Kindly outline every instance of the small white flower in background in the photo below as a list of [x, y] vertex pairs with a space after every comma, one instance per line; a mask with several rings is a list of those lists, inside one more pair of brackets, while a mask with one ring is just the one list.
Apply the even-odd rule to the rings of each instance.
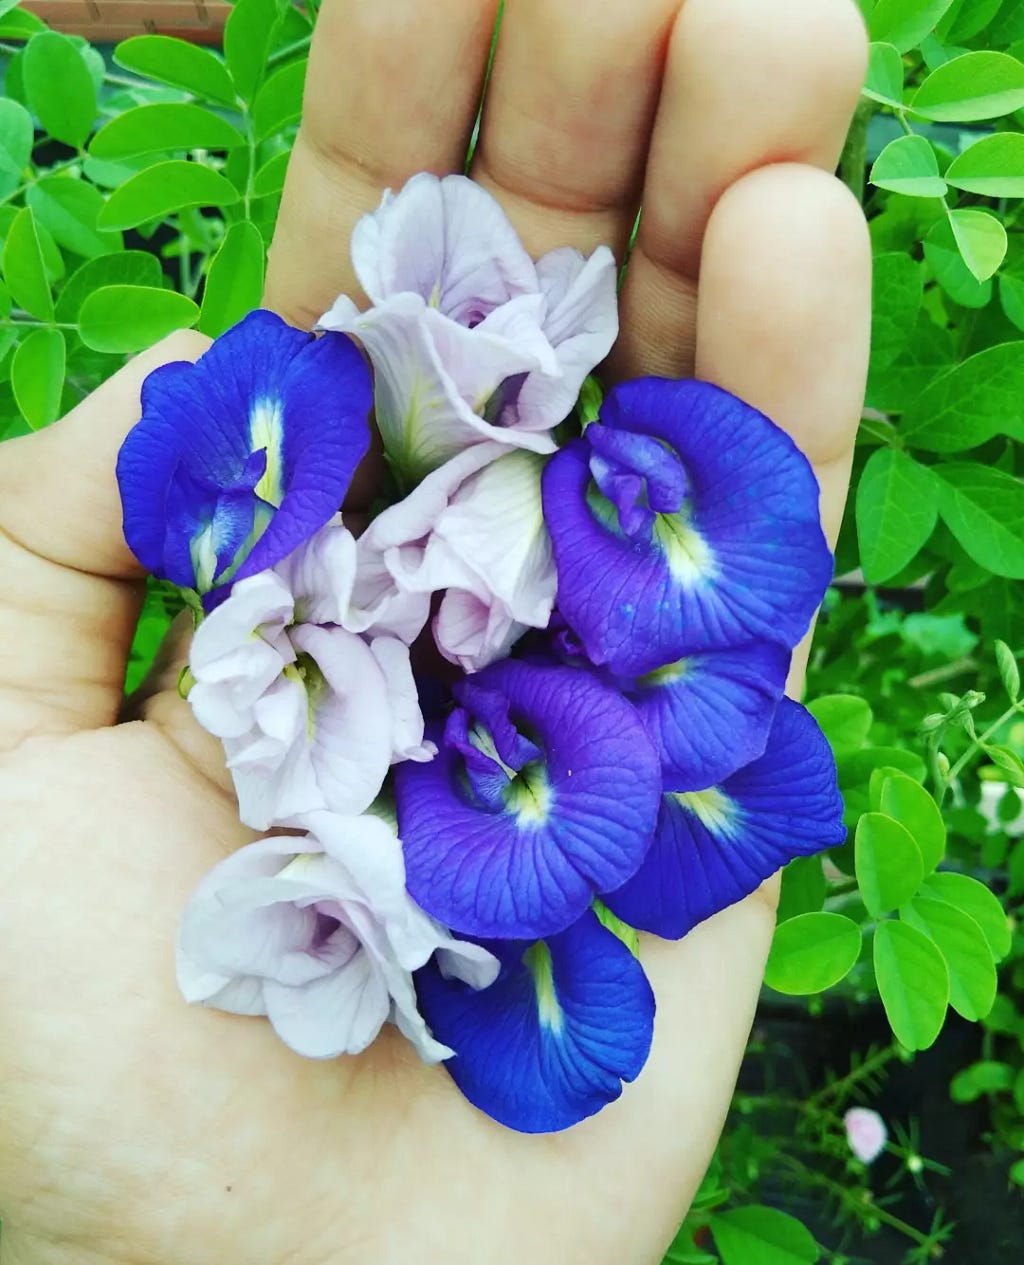
[[451, 1057], [452, 1050], [433, 1039], [418, 1009], [412, 974], [437, 953], [444, 974], [480, 989], [493, 982], [500, 968], [497, 959], [481, 946], [458, 940], [416, 906], [407, 893], [401, 845], [392, 827], [376, 815], [349, 817], [317, 812], [302, 822], [311, 832], [305, 837], [272, 837], [244, 847], [221, 862], [204, 878], [186, 906], [178, 934], [177, 981], [186, 1000], [242, 1015], [266, 1015], [280, 1038], [297, 1053], [316, 1059], [360, 1052], [370, 1044], [388, 1019], [395, 1023], [427, 1063]]
[[569, 415], [585, 378], [608, 353], [618, 332], [616, 293], [617, 271], [612, 251], [602, 246], [587, 258], [572, 248], [555, 249], [533, 263], [495, 198], [466, 177], [415, 175], [397, 195], [387, 191], [378, 210], [359, 221], [352, 235], [352, 264], [372, 307], [364, 313], [345, 295], [318, 321], [321, 329], [347, 332], [360, 339], [374, 367], [376, 419], [388, 456], [411, 485], [469, 446], [487, 441], [549, 454], [557, 447], [550, 431]]
[[274, 569], [236, 583], [229, 597], [202, 621], [193, 639], [189, 665], [194, 681], [187, 697], [200, 724], [223, 742], [238, 797], [240, 820], [257, 829], [290, 822], [297, 815], [319, 810], [357, 814], [368, 808], [379, 792], [392, 762], [430, 759], [435, 750], [423, 740], [423, 722], [405, 643], [369, 628], [363, 636], [346, 628], [355, 569], [355, 541], [336, 520]]
[[885, 1123], [877, 1112], [867, 1108], [855, 1107], [848, 1110], [843, 1117], [848, 1143], [852, 1152], [862, 1163], [869, 1165], [880, 1155], [886, 1146], [888, 1135]]

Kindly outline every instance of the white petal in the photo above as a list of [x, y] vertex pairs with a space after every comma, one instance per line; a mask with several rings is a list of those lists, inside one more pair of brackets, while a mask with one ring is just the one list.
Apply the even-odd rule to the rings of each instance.
[[301, 987], [289, 987], [268, 983], [263, 988], [268, 1017], [281, 1039], [294, 1050], [305, 1057], [323, 1059], [361, 1052], [374, 1040], [388, 1015], [390, 1006], [387, 988], [368, 953], [358, 952], [345, 967]]
[[377, 637], [370, 642], [370, 648], [387, 682], [387, 697], [392, 720], [392, 761], [409, 760], [422, 762], [430, 759], [437, 753], [433, 743], [424, 744], [424, 723], [410, 662], [409, 649], [402, 641], [392, 637]]
[[342, 624], [349, 606], [356, 567], [356, 541], [338, 516], [275, 568], [293, 595], [295, 604], [294, 623]]

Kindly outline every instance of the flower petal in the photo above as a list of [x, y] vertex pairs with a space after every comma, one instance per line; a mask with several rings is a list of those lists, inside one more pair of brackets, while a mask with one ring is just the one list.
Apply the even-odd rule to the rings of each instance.
[[[219, 338], [195, 364], [173, 362], [149, 374], [142, 389], [142, 418], [122, 445], [117, 470], [123, 505], [125, 539], [145, 567], [183, 586], [203, 589], [263, 571], [281, 560], [337, 512], [356, 466], [368, 447], [372, 391], [368, 367], [352, 341], [338, 336], [318, 339], [290, 327], [270, 312], [256, 311]], [[250, 524], [244, 544], [238, 538], [238, 524]], [[251, 459], [262, 452], [258, 468]]]
[[[658, 757], [634, 709], [619, 694], [580, 670], [507, 661], [495, 664], [456, 687], [455, 694], [466, 710], [454, 714], [444, 735], [436, 727], [432, 736], [444, 744], [431, 764], [402, 764], [395, 768], [395, 793], [410, 894], [426, 911], [454, 930], [472, 935], [523, 938], [564, 930], [588, 908], [596, 892], [620, 885], [641, 864], [655, 822], [661, 785]], [[464, 734], [470, 721], [490, 732], [485, 741], [498, 742], [498, 760], [458, 738], [455, 720], [462, 716]], [[509, 725], [505, 735], [495, 719], [499, 707], [530, 735], [527, 742]], [[475, 772], [466, 764], [468, 750], [481, 766]], [[508, 770], [501, 760], [521, 760], [518, 770]]]
[[480, 186], [463, 176], [450, 175], [440, 179], [426, 172], [413, 176], [396, 196], [387, 190], [377, 211], [358, 220], [352, 235], [352, 258], [357, 277], [370, 300], [376, 304], [399, 292], [412, 291], [453, 320], [470, 327], [495, 308], [520, 294], [537, 293], [538, 283], [534, 265], [497, 200]]
[[[818, 519], [818, 487], [811, 467], [787, 435], [757, 411], [716, 387], [699, 382], [641, 379], [615, 387], [606, 398], [601, 413], [602, 429], [652, 436], [664, 444], [666, 464], [678, 457], [690, 489], [679, 513], [645, 511], [632, 522], [622, 523], [627, 502], [620, 500], [619, 511], [592, 490], [592, 464], [605, 471], [611, 453], [595, 454], [586, 438], [564, 447], [548, 464], [544, 476], [544, 504], [558, 571], [558, 607], [582, 640], [591, 661], [635, 676], [704, 650], [769, 639], [791, 649], [804, 634], [831, 577], [831, 558]], [[628, 495], [628, 460], [622, 452], [619, 492]]]
[[285, 986], [269, 982], [263, 988], [266, 1012], [278, 1036], [295, 1052], [308, 1058], [323, 1059], [363, 1052], [375, 1039], [388, 1016], [390, 1008], [388, 989], [370, 954], [361, 950], [342, 968], [300, 986]]
[[779, 704], [763, 756], [714, 787], [697, 793], [665, 794], [653, 844], [638, 871], [623, 886], [602, 897], [612, 912], [632, 926], [669, 939], [680, 939], [697, 924], [748, 895], [793, 857], [810, 855], [843, 842], [842, 805], [832, 751], [812, 716], [798, 704], [784, 698]]
[[501, 1124], [527, 1134], [562, 1130], [595, 1113], [621, 1094], [622, 1082], [635, 1080], [646, 1060], [653, 1035], [654, 996], [640, 964], [625, 945], [588, 911], [568, 929], [536, 944], [499, 942], [489, 945], [503, 960], [498, 982], [478, 993], [431, 967], [419, 973], [416, 981], [422, 1011], [436, 1038], [456, 1051], [445, 1066], [468, 1100]]
[[781, 647], [767, 643], [753, 643], [733, 650], [715, 651], [694, 655], [641, 678], [627, 692], [661, 755], [665, 791], [696, 791], [717, 783], [763, 754], [777, 703], [783, 694], [791, 655]]

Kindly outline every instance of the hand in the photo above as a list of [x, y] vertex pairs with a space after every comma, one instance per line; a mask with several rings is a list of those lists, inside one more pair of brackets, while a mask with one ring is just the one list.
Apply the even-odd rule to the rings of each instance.
[[[50, 430], [5, 445], [0, 466], [0, 687], [5, 874], [0, 889], [0, 1202], [2, 1264], [324, 1265], [657, 1263], [704, 1170], [721, 1126], [750, 1024], [773, 923], [773, 893], [764, 891], [701, 926], [681, 943], [646, 942], [642, 953], [660, 1004], [649, 1066], [614, 1106], [562, 1136], [528, 1138], [505, 1131], [467, 1105], [442, 1070], [422, 1067], [392, 1032], [360, 1058], [313, 1064], [291, 1054], [264, 1023], [186, 1007], [174, 987], [173, 947], [177, 917], [196, 880], [227, 851], [246, 842], [219, 758], [171, 688], [149, 697], [144, 719], [117, 725], [123, 670], [139, 600], [139, 573], [123, 542], [113, 467], [117, 446], [138, 414], [138, 384], [155, 363], [201, 352], [199, 336], [179, 335], [141, 357]], [[853, 0], [686, 0], [615, 0], [525, 0], [508, 0], [473, 174], [502, 200], [534, 255], [554, 245], [625, 247], [640, 197], [645, 211], [622, 299], [622, 330], [612, 373], [698, 374], [740, 394], [789, 429], [817, 467], [825, 526], [834, 538], [841, 516], [866, 364], [870, 264], [860, 209], [831, 175], [864, 72], [865, 41]], [[351, 0], [325, 3], [314, 46], [303, 129], [295, 150], [271, 262], [267, 301], [295, 323], [309, 325], [340, 290], [356, 290], [346, 251], [353, 221], [418, 168], [444, 173], [461, 167], [486, 62], [496, 0]]]

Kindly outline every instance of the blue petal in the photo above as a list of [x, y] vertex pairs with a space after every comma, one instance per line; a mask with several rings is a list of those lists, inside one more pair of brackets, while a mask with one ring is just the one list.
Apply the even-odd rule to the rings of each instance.
[[620, 1096], [623, 1081], [633, 1081], [644, 1066], [651, 1045], [655, 1007], [654, 996], [640, 964], [625, 945], [588, 910], [570, 929], [539, 942], [485, 942], [503, 964], [496, 983], [479, 992], [458, 981], [446, 979], [433, 963], [415, 977], [421, 1010], [435, 1037], [456, 1052], [445, 1065], [467, 1099], [498, 1122], [523, 1133], [555, 1132], [580, 1122]]
[[768, 643], [754, 643], [734, 649], [694, 655], [639, 679], [626, 690], [661, 755], [664, 791], [695, 791], [717, 783], [763, 754], [776, 706], [783, 693], [790, 660], [789, 651]]
[[148, 375], [142, 389], [142, 417], [123, 444], [116, 467], [123, 505], [125, 538], [138, 559], [153, 573], [199, 591], [259, 572], [282, 560], [337, 512], [369, 441], [368, 417], [373, 397], [369, 369], [355, 345], [343, 335], [327, 334], [318, 339], [290, 327], [272, 313], [257, 310], [219, 338], [195, 364], [176, 361]]
[[[444, 730], [434, 725], [428, 735], [440, 744], [439, 754], [429, 763], [406, 762], [395, 767], [395, 794], [410, 895], [429, 913], [460, 933], [484, 937], [531, 938], [565, 930], [589, 907], [596, 892], [618, 886], [638, 869], [651, 838], [660, 801], [661, 781], [658, 756], [634, 708], [620, 694], [581, 670], [505, 661], [483, 670], [454, 688], [462, 708]], [[519, 732], [519, 741], [502, 729], [501, 716], [511, 720]], [[464, 754], [466, 734], [480, 760]], [[497, 741], [487, 725], [488, 716], [498, 731]]]
[[630, 925], [669, 939], [680, 939], [697, 924], [748, 895], [793, 857], [810, 855], [843, 842], [842, 805], [832, 753], [816, 722], [803, 707], [785, 698], [779, 704], [764, 755], [716, 787], [691, 794], [665, 794], [654, 842], [638, 872], [623, 887], [603, 897], [610, 910]]
[[[783, 431], [750, 406], [710, 384], [649, 378], [622, 384], [608, 393], [601, 410], [601, 427], [651, 437], [667, 446], [685, 475], [687, 492], [681, 512], [652, 514], [673, 480], [668, 464], [649, 475], [650, 456], [621, 446], [613, 453], [603, 435], [597, 451], [585, 437], [566, 446], [549, 461], [543, 478], [544, 508], [558, 569], [558, 608], [581, 638], [591, 661], [636, 676], [699, 651], [767, 639], [792, 648], [806, 631], [831, 577], [831, 557], [819, 523], [817, 482], [807, 460]], [[601, 497], [592, 481], [596, 472], [620, 502], [638, 477], [646, 488], [630, 511]]]

